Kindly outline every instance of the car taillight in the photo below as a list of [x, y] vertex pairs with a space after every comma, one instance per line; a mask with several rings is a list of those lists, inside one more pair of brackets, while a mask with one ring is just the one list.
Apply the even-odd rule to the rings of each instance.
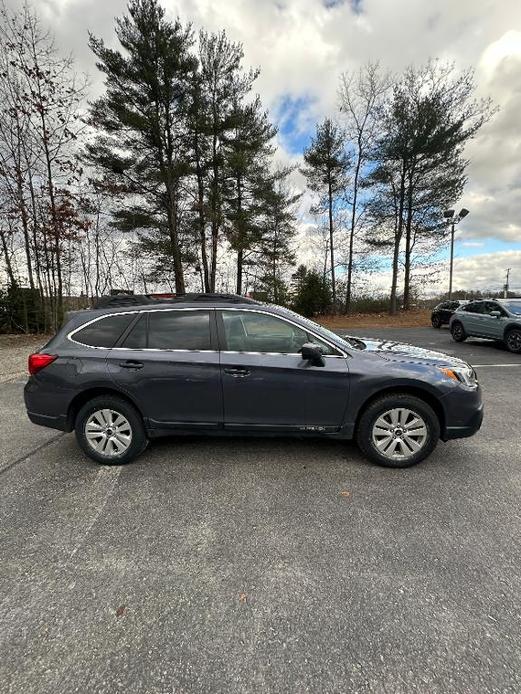
[[29, 356], [28, 361], [28, 368], [30, 375], [34, 375], [57, 359], [57, 355], [53, 355], [38, 353], [34, 353]]

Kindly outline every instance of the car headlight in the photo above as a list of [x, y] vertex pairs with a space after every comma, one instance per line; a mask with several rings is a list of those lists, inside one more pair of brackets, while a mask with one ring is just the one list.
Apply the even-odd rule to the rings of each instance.
[[449, 378], [472, 388], [477, 388], [478, 384], [476, 372], [471, 366], [459, 366], [457, 367], [440, 367], [440, 371]]

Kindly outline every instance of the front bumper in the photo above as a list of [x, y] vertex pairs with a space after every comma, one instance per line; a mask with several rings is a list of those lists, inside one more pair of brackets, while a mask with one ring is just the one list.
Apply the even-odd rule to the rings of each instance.
[[470, 437], [479, 431], [483, 422], [484, 410], [483, 402], [470, 416], [468, 420], [465, 424], [453, 426], [449, 425], [445, 427], [441, 437], [443, 441], [446, 441], [454, 439]]

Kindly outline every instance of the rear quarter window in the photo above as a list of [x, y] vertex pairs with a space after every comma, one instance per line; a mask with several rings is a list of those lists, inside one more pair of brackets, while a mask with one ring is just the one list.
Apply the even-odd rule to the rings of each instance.
[[72, 340], [84, 345], [93, 347], [112, 348], [116, 343], [135, 318], [135, 314], [118, 314], [104, 317], [74, 332], [71, 336]]

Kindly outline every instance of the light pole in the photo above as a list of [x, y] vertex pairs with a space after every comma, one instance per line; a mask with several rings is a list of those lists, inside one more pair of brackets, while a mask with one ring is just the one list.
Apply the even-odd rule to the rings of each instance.
[[506, 269], [506, 281], [504, 285], [504, 299], [508, 299], [509, 285], [509, 279], [511, 268]]
[[451, 300], [452, 296], [453, 265], [454, 251], [455, 226], [465, 217], [469, 214], [469, 210], [462, 208], [456, 217], [453, 209], [446, 210], [444, 213], [444, 217], [451, 226], [451, 234], [450, 257], [449, 286], [448, 299]]

